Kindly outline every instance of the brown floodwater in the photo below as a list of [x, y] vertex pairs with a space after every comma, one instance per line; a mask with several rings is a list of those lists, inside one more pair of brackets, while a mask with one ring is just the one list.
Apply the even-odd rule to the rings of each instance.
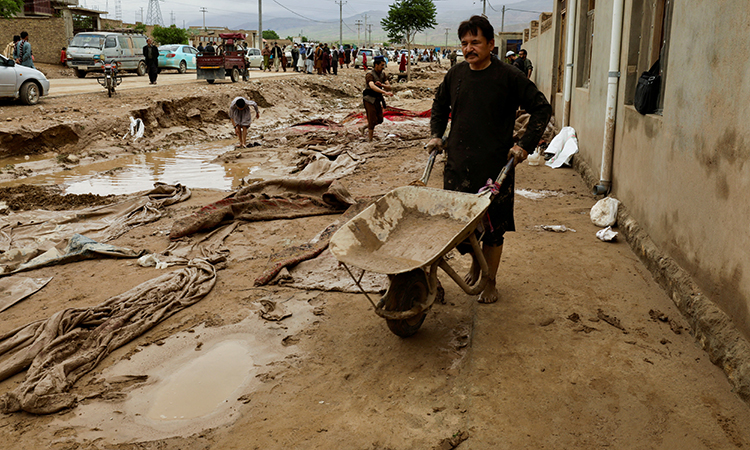
[[[10, 186], [21, 184], [58, 185], [62, 186], [66, 194], [95, 194], [102, 195], [117, 194], [127, 194], [152, 189], [155, 182], [171, 184], [179, 183], [190, 188], [203, 188], [229, 191], [238, 187], [244, 177], [250, 176], [254, 179], [266, 179], [277, 178], [289, 173], [290, 168], [280, 161], [277, 153], [272, 151], [244, 152], [242, 159], [225, 161], [216, 161], [217, 157], [234, 149], [235, 140], [222, 140], [212, 142], [151, 152], [119, 156], [113, 159], [77, 166], [52, 174], [32, 176], [4, 183], [1, 185]], [[10, 164], [16, 164], [32, 161], [21, 158], [0, 160], [0, 167]], [[45, 158], [35, 156], [34, 160], [40, 160]]]

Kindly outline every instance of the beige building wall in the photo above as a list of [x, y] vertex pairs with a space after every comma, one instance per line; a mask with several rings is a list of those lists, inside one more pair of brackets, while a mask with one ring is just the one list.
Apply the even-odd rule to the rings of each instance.
[[[647, 55], [654, 51], [648, 45], [650, 29], [643, 29], [643, 19], [652, 13], [659, 0], [625, 0], [620, 68], [612, 175], [612, 193], [619, 198], [659, 247], [688, 271], [704, 293], [728, 315], [746, 338], [750, 338], [750, 144], [750, 76], [750, 59], [739, 57], [750, 44], [750, 34], [737, 31], [747, 29], [747, 7], [743, 2], [686, 0], [673, 2], [663, 95], [663, 113], [643, 116], [632, 107], [634, 87], [641, 72], [648, 69]], [[586, 34], [581, 28], [585, 11], [576, 20], [576, 47], [570, 123], [578, 133], [581, 159], [599, 176], [605, 124], [605, 112], [613, 0], [596, 0], [590, 82], [583, 86], [580, 73], [583, 62], [582, 40]], [[535, 67], [555, 66], [557, 61], [546, 52], [538, 50]], [[562, 101], [557, 101], [554, 112], [561, 117]], [[554, 15], [560, 17], [557, 0]], [[583, 10], [587, 0], [578, 0]], [[547, 81], [537, 79], [542, 86]]]
[[52, 64], [59, 63], [61, 49], [67, 46], [68, 41], [66, 31], [66, 26], [64, 18], [48, 17], [20, 17], [11, 19], [0, 19], [0, 41], [3, 51], [7, 43], [12, 42], [13, 35], [19, 35], [23, 31], [27, 31], [32, 48], [32, 53], [36, 62], [48, 63]]
[[536, 37], [528, 40], [523, 43], [522, 48], [527, 51], [528, 58], [532, 61], [534, 68], [531, 79], [536, 84], [538, 88], [547, 98], [549, 102], [554, 104], [555, 99], [553, 92], [554, 65], [547, 62], [554, 59], [555, 45], [555, 28], [552, 18], [546, 13], [541, 15], [546, 20], [535, 21], [531, 23], [536, 25], [530, 29], [532, 35], [536, 34]]

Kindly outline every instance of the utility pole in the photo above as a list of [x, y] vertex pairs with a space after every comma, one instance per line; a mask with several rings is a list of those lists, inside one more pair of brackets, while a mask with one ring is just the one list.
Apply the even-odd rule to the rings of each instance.
[[501, 29], [501, 33], [504, 32], [504, 19], [506, 7], [504, 4], [502, 7], [502, 12]]
[[486, 14], [486, 0], [483, 0], [483, 11], [482, 16], [487, 17]]
[[202, 12], [203, 16], [203, 22], [204, 32], [207, 31], [206, 26], [205, 17], [206, 11], [207, 13], [207, 8], [203, 7], [201, 7], [200, 10]]
[[[364, 25], [365, 37], [365, 41], [367, 41], [367, 24], [367, 20], [368, 16], [366, 13], [364, 16]], [[365, 45], [368, 46], [367, 42], [366, 43]]]
[[357, 38], [358, 43], [358, 47], [361, 47], [360, 28], [362, 25], [362, 20], [359, 20], [359, 19], [355, 21], [355, 23], [357, 27], [357, 31], [358, 39]]
[[347, 3], [342, 0], [341, 0], [336, 2], [334, 2], [339, 4], [340, 8], [340, 36], [339, 45], [342, 46], [343, 44], [343, 13], [342, 8], [344, 3]]
[[373, 24], [369, 24], [368, 27], [369, 36], [368, 43], [368, 47], [372, 47], [373, 44], [372, 39], [372, 30]]
[[171, 11], [170, 14], [170, 25], [175, 25], [175, 16], [174, 11]]
[[141, 7], [140, 8], [140, 22], [143, 23], [144, 23], [144, 18], [143, 9], [145, 8]]
[[446, 27], [445, 30], [445, 34], [446, 38], [445, 42], [445, 47], [447, 48], [448, 41], [448, 37], [450, 28]]
[[258, 0], [258, 18], [259, 22], [258, 29], [259, 42], [258, 47], [262, 52], [263, 49], [263, 35], [262, 30], [263, 32], [262, 25], [262, 0]]

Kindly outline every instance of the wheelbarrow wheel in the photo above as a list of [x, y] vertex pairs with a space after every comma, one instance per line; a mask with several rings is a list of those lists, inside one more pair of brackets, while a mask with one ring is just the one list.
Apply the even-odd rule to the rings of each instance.
[[[413, 271], [397, 275], [393, 277], [385, 300], [384, 309], [388, 311], [408, 311], [416, 304], [421, 303], [427, 298], [429, 290], [425, 271], [418, 269]], [[394, 320], [386, 319], [387, 326], [393, 333], [403, 338], [409, 337], [415, 334], [421, 326], [424, 321], [426, 316], [426, 311], [412, 318], [403, 320]]]

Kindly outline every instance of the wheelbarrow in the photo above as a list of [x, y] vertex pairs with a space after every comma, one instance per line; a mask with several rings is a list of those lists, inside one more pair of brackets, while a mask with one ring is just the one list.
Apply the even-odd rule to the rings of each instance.
[[[389, 330], [401, 337], [413, 336], [421, 326], [438, 293], [437, 267], [441, 268], [469, 295], [479, 294], [490, 279], [488, 264], [482, 253], [477, 234], [482, 234], [482, 222], [494, 196], [491, 190], [474, 194], [417, 186], [405, 186], [393, 190], [346, 223], [331, 238], [329, 248], [373, 306], [377, 315], [385, 319]], [[472, 285], [467, 284], [446, 261], [445, 255], [468, 238], [481, 270], [481, 278]], [[389, 287], [376, 304], [359, 283], [366, 271], [388, 275]], [[502, 185], [514, 164], [514, 157], [501, 170], [495, 184]], [[432, 152], [421, 181], [426, 186], [437, 152]], [[348, 265], [363, 269], [358, 279]]]

